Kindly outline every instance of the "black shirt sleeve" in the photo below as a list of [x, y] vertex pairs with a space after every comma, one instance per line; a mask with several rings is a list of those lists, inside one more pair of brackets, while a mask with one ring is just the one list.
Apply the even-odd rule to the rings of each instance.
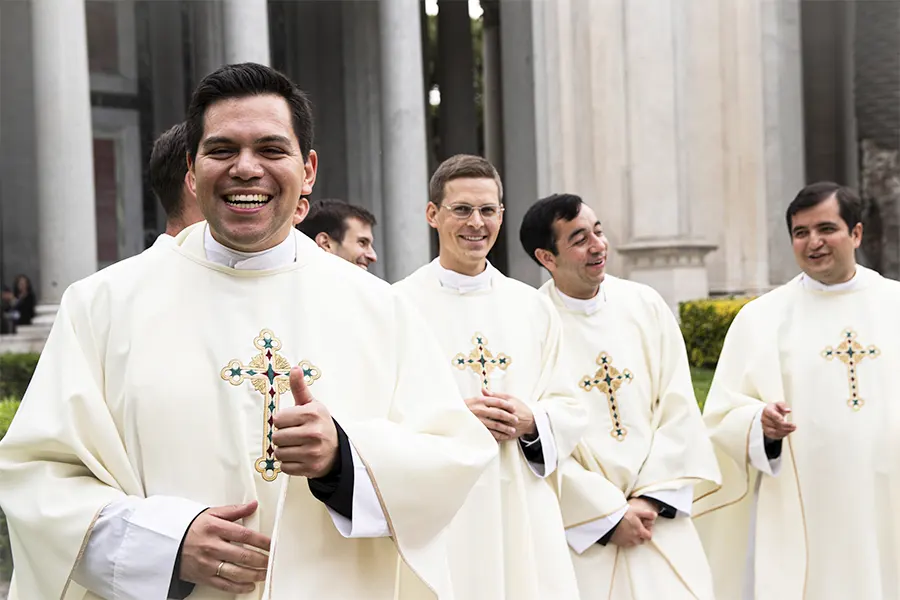
[[542, 445], [542, 441], [537, 437], [537, 441], [529, 445], [525, 443], [532, 440], [525, 440], [525, 435], [519, 441], [525, 458], [530, 462], [538, 464], [544, 464], [544, 457]]
[[783, 440], [773, 440], [764, 436], [764, 447], [767, 458], [771, 460], [780, 457], [782, 450]]
[[347, 518], [352, 520], [352, 515], [354, 480], [353, 463], [349, 438], [339, 424], [334, 420], [338, 438], [338, 455], [330, 472], [323, 477], [308, 479], [309, 488], [314, 497], [336, 512]]

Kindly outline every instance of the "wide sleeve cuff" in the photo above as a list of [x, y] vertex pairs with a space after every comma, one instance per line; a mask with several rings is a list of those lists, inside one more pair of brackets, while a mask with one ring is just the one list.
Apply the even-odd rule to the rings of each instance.
[[337, 530], [346, 538], [367, 538], [386, 537], [390, 535], [390, 530], [376, 492], [375, 488], [364, 463], [352, 443], [350, 445], [354, 476], [352, 519], [348, 519], [326, 505], [328, 511]]
[[673, 517], [690, 517], [694, 496], [694, 485], [687, 485], [675, 490], [661, 490], [645, 493], [643, 496], [656, 500], [675, 509], [676, 513]]
[[765, 440], [761, 421], [762, 413], [764, 409], [760, 409], [752, 421], [749, 438], [748, 449], [748, 458], [751, 465], [758, 470], [770, 476], [776, 476], [781, 472], [782, 460], [781, 455], [773, 459], [769, 459], [766, 454], [765, 447]]
[[626, 513], [630, 506], [626, 505], [614, 513], [606, 517], [589, 522], [584, 524], [569, 528], [565, 530], [566, 538], [569, 545], [577, 554], [581, 554], [604, 537], [619, 523]]
[[164, 496], [153, 496], [145, 499], [131, 497], [112, 503], [102, 510], [87, 542], [83, 556], [76, 566], [72, 577], [79, 585], [108, 600], [138, 600], [167, 597], [178, 552], [187, 529], [199, 513], [206, 510], [207, 506], [183, 498]]
[[[536, 405], [532, 410], [538, 435], [535, 439], [527, 441], [520, 438], [520, 443], [526, 456], [527, 463], [534, 474], [541, 478], [545, 478], [557, 468], [558, 455], [549, 417], [544, 409]], [[528, 455], [525, 449], [540, 442], [543, 462], [528, 460]]]

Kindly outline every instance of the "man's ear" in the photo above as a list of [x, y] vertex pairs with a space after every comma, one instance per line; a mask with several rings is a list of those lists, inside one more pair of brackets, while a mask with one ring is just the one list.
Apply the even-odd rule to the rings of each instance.
[[324, 232], [320, 232], [315, 236], [315, 241], [319, 247], [331, 253], [332, 249], [332, 238], [328, 234]]
[[300, 197], [297, 207], [293, 216], [292, 222], [294, 226], [298, 225], [300, 223], [305, 219], [309, 212], [310, 207], [308, 199], [304, 197]]
[[432, 228], [437, 229], [438, 227], [437, 219], [437, 215], [439, 211], [439, 207], [432, 202], [428, 202], [426, 206], [426, 221]]
[[854, 248], [859, 248], [861, 243], [863, 232], [863, 225], [861, 222], [856, 224], [851, 232], [851, 236], [854, 241]]
[[547, 249], [537, 248], [534, 253], [536, 258], [544, 268], [545, 268], [552, 274], [556, 268], [556, 256]]

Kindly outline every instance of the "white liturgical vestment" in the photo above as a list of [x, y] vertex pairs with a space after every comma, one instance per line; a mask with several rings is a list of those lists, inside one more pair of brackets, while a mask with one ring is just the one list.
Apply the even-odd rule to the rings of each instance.
[[[76, 578], [104, 510], [129, 501], [149, 506], [177, 499], [206, 507], [259, 501], [259, 509], [242, 524], [272, 537], [267, 583], [239, 600], [270, 600], [370, 598], [375, 600], [453, 598], [442, 532], [497, 451], [495, 442], [463, 404], [418, 314], [385, 283], [321, 249], [299, 232], [291, 231], [294, 261], [277, 268], [265, 268], [266, 256], [241, 256], [232, 269], [213, 257], [215, 249], [205, 243], [205, 222], [184, 230], [174, 241], [114, 265], [71, 286], [64, 295], [57, 318], [19, 412], [0, 446], [0, 505], [7, 516], [16, 567], [11, 592], [11, 600], [100, 598]], [[384, 519], [390, 536], [353, 537], [310, 491], [306, 478], [285, 476], [271, 452], [271, 415], [292, 398], [287, 373], [299, 364], [314, 397], [325, 405], [351, 441], [355, 476], [352, 521]], [[197, 585], [190, 600], [222, 600], [237, 597]], [[371, 515], [356, 493], [370, 488], [380, 508]], [[161, 529], [160, 536], [181, 537], [185, 524]], [[143, 519], [149, 512], [138, 508], [133, 513]]]
[[[574, 398], [575, 388], [558, 378], [561, 340], [560, 321], [547, 300], [531, 287], [508, 278], [488, 264], [484, 272], [471, 278], [445, 269], [435, 260], [395, 285], [396, 289], [422, 312], [440, 344], [445, 368], [456, 379], [454, 389], [466, 399], [482, 395], [482, 388], [514, 396], [529, 406], [534, 414], [539, 439], [531, 442], [522, 439], [500, 443], [500, 454], [476, 486], [449, 530], [451, 576], [458, 596], [467, 600], [516, 600], [577, 599], [578, 593], [565, 540], [559, 506], [552, 485], [558, 462], [570, 454], [585, 427], [585, 408]], [[543, 451], [534, 462], [525, 457], [528, 445], [539, 442]]]
[[[896, 516], [900, 493], [900, 414], [896, 399], [900, 393], [900, 321], [895, 317], [900, 301], [900, 284], [858, 265], [854, 281], [826, 287], [803, 275], [744, 306], [729, 329], [703, 414], [717, 451], [724, 478], [722, 489], [699, 500], [695, 506], [696, 522], [710, 557], [718, 598], [770, 600], [831, 600], [900, 598], [900, 521]], [[782, 440], [778, 459], [767, 461], [759, 417], [766, 403], [786, 402], [796, 430]]]
[[[541, 288], [560, 313], [566, 339], [562, 359], [569, 377], [590, 414], [588, 429], [569, 460], [561, 465], [560, 500], [582, 600], [713, 599], [712, 580], [700, 540], [690, 519], [694, 485], [704, 482], [716, 484], [719, 475], [712, 446], [706, 434], [693, 391], [684, 342], [672, 312], [659, 294], [647, 286], [606, 275], [596, 297], [586, 300], [570, 298], [560, 293], [552, 279]], [[649, 498], [661, 501], [677, 511], [673, 518], [658, 518], [652, 528], [652, 540], [631, 548], [597, 544], [624, 516], [629, 498]]]

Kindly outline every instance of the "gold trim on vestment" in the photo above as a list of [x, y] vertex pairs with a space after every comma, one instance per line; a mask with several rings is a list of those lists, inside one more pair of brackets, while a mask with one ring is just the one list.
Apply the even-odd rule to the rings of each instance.
[[607, 518], [624, 508], [628, 506], [627, 502], [622, 506], [621, 506], [615, 510], [606, 514], [583, 521], [573, 525], [565, 526], [564, 529], [567, 530], [585, 525], [602, 519]]
[[[749, 492], [750, 484], [750, 475], [749, 450], [751, 430], [752, 430], [753, 419], [751, 419], [747, 429], [745, 448], [744, 469], [745, 474], [744, 491], [737, 499], [722, 505], [713, 507], [701, 512], [692, 515], [692, 518], [698, 518], [706, 515], [718, 510], [731, 506], [740, 502], [746, 497]], [[724, 476], [723, 479], [723, 484], [718, 486], [716, 490], [707, 493], [699, 498], [695, 499], [695, 503], [701, 499], [706, 497], [720, 490], [724, 484]], [[765, 407], [765, 403], [763, 403], [763, 408]]]
[[785, 438], [791, 456], [791, 460], [794, 473], [795, 482], [796, 482], [801, 514], [801, 521], [803, 526], [805, 551], [804, 556], [804, 575], [803, 592], [802, 597], [805, 598], [807, 588], [809, 572], [809, 546], [808, 533], [801, 485], [799, 479], [799, 474], [794, 454], [793, 447], [790, 437]]
[[60, 596], [60, 600], [64, 600], [73, 576], [75, 570], [83, 557], [85, 551], [88, 544], [89, 539], [102, 511], [109, 505], [109, 503], [97, 510], [85, 534], [81, 545], [77, 554], [71, 570]]

